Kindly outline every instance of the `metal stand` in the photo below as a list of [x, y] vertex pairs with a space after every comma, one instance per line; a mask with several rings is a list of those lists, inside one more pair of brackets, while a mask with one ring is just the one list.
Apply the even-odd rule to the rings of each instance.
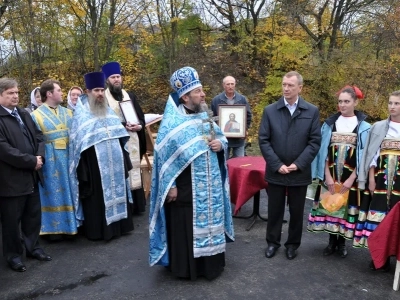
[[251, 215], [249, 216], [232, 216], [235, 218], [242, 219], [246, 219], [253, 218], [251, 223], [250, 224], [246, 229], [246, 231], [248, 231], [252, 228], [256, 221], [257, 217], [264, 221], [267, 221], [267, 218], [263, 218], [260, 214], [259, 207], [260, 209], [260, 191], [258, 191], [253, 197], [253, 210]]
[[[253, 197], [253, 210], [251, 215], [249, 216], [237, 216], [233, 215], [233, 218], [244, 219], [246, 219], [253, 218], [251, 223], [247, 226], [246, 231], [250, 231], [250, 230], [254, 225], [257, 219], [257, 217], [261, 219], [263, 221], [268, 221], [268, 219], [261, 216], [260, 213], [260, 191], [258, 191]], [[287, 223], [287, 220], [283, 220], [283, 223]]]

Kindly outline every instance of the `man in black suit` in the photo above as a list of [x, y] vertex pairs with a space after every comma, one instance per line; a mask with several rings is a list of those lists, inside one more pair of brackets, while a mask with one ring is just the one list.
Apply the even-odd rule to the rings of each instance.
[[22, 238], [26, 251], [26, 256], [43, 261], [49, 261], [53, 259], [41, 249], [38, 241], [41, 225], [41, 207], [38, 189], [38, 182], [43, 179], [40, 170], [44, 162], [44, 142], [42, 134], [34, 124], [28, 112], [17, 107], [19, 101], [18, 96], [18, 85], [15, 80], [3, 77], [0, 81], [0, 197], [0, 212], [2, 223], [3, 254], [12, 270], [23, 272], [27, 270], [21, 259], [23, 252]]
[[285, 208], [285, 199], [287, 195], [290, 217], [287, 240], [285, 244], [286, 256], [289, 260], [294, 259], [297, 255], [296, 251], [301, 243], [304, 209], [307, 187], [311, 182], [311, 163], [319, 151], [321, 139], [319, 112], [317, 107], [307, 102], [299, 96], [303, 85], [303, 78], [298, 72], [292, 71], [284, 75], [282, 82], [283, 96], [276, 102], [267, 106], [264, 110], [259, 132], [259, 145], [264, 158], [267, 164], [265, 179], [268, 183], [268, 218], [266, 239], [268, 244], [265, 254], [267, 258], [273, 257], [280, 246], [283, 219]]

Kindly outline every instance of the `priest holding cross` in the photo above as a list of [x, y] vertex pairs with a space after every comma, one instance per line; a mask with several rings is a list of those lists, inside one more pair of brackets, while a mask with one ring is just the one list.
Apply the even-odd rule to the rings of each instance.
[[196, 70], [190, 67], [185, 67], [175, 71], [170, 80], [171, 85], [175, 92], [168, 99], [163, 119], [158, 132], [154, 155], [154, 161], [150, 207], [150, 252], [149, 259], [150, 265], [160, 264], [167, 267], [175, 276], [195, 280], [199, 275], [211, 280], [219, 276], [225, 267], [225, 253], [226, 241], [234, 241], [234, 236], [225, 156], [227, 145], [227, 141], [220, 128], [207, 113], [208, 109], [205, 100], [205, 95]]

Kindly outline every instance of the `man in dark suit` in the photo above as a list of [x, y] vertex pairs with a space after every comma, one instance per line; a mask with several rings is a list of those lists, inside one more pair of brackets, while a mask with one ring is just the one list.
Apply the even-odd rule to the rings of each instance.
[[259, 143], [262, 154], [267, 163], [265, 179], [268, 183], [268, 208], [267, 239], [268, 247], [265, 253], [267, 258], [273, 257], [280, 246], [281, 233], [285, 207], [285, 199], [287, 195], [290, 215], [290, 220], [287, 240], [285, 244], [287, 258], [291, 260], [296, 257], [296, 249], [300, 246], [302, 234], [303, 216], [307, 187], [311, 182], [311, 163], [319, 151], [321, 139], [319, 112], [317, 107], [307, 102], [299, 96], [303, 83], [303, 77], [297, 72], [293, 71], [288, 73], [283, 77], [282, 84], [283, 96], [276, 102], [267, 106], [264, 110], [259, 132]]
[[43, 179], [40, 170], [44, 162], [44, 142], [42, 134], [34, 124], [28, 112], [17, 107], [19, 101], [18, 96], [18, 86], [15, 80], [3, 77], [0, 81], [0, 206], [2, 225], [3, 256], [13, 271], [25, 272], [26, 268], [21, 259], [23, 252], [23, 243], [26, 249], [26, 256], [43, 261], [49, 261], [53, 259], [41, 249], [38, 241], [41, 225], [41, 207], [38, 189], [38, 182]]

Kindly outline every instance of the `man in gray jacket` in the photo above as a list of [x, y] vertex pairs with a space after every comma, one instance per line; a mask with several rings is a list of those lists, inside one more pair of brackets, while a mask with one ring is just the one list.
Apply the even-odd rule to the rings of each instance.
[[290, 214], [290, 219], [288, 237], [285, 245], [287, 258], [293, 260], [296, 256], [296, 249], [300, 246], [302, 234], [303, 214], [307, 187], [311, 182], [311, 163], [319, 151], [321, 139], [320, 125], [318, 108], [299, 97], [303, 83], [303, 77], [298, 73], [293, 71], [284, 75], [282, 83], [283, 96], [276, 102], [267, 106], [264, 110], [259, 132], [259, 143], [262, 154], [267, 163], [265, 179], [268, 183], [268, 218], [266, 239], [268, 244], [265, 254], [267, 258], [273, 257], [280, 245], [282, 225], [285, 207], [285, 199], [287, 195]]
[[[223, 85], [224, 91], [212, 99], [211, 108], [215, 116], [218, 116], [219, 112], [219, 105], [246, 105], [246, 135], [247, 137], [247, 132], [250, 127], [252, 119], [252, 113], [248, 102], [245, 96], [239, 93], [235, 89], [236, 85], [236, 81], [234, 77], [230, 76], [226, 76], [223, 80]], [[228, 142], [228, 158], [232, 148], [232, 157], [239, 157], [244, 156], [245, 152], [244, 150], [245, 146], [245, 138], [227, 138]], [[220, 123], [221, 128], [225, 125]]]

